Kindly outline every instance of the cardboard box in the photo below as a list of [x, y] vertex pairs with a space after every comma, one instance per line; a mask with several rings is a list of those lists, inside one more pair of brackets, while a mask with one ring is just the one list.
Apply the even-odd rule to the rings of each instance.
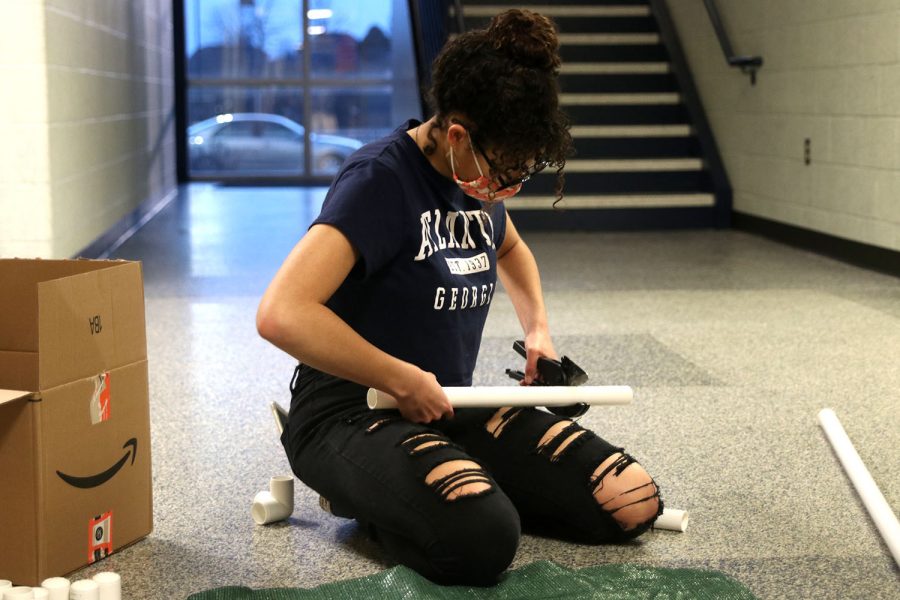
[[149, 534], [152, 529], [152, 502], [148, 380], [142, 272], [139, 262], [117, 261], [2, 259], [0, 263], [0, 533], [0, 579], [9, 579], [20, 585], [38, 585], [45, 577], [65, 575]]

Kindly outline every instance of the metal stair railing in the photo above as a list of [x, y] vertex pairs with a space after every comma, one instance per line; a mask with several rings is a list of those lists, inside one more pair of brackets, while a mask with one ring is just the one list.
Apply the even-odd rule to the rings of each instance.
[[727, 62], [730, 66], [739, 67], [743, 73], [750, 75], [751, 85], [755, 85], [756, 79], [756, 73], [763, 64], [763, 58], [760, 56], [739, 56], [735, 54], [730, 40], [725, 29], [714, 0], [704, 0], [704, 4]]

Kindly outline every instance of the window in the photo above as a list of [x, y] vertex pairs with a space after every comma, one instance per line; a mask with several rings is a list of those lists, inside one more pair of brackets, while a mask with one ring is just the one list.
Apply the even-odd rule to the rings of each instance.
[[363, 144], [383, 136], [409, 117], [421, 117], [407, 2], [399, 0], [184, 0], [187, 138], [189, 176], [203, 178], [286, 177], [317, 182], [335, 173], [344, 159]]

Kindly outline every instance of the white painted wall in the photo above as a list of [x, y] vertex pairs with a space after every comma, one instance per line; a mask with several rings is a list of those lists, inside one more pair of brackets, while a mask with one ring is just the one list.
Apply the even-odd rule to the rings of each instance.
[[7, 16], [0, 24], [0, 73], [5, 83], [0, 106], [0, 114], [12, 113], [12, 119], [0, 119], [0, 130], [6, 142], [0, 152], [0, 256], [69, 257], [88, 245], [143, 202], [160, 198], [175, 188], [174, 92], [171, 1], [165, 0], [117, 1], [104, 0], [18, 0], [3, 8]]
[[[671, 0], [667, 2], [734, 189], [734, 209], [740, 212], [884, 248], [900, 250], [900, 0], [720, 0], [716, 2], [737, 54], [762, 55], [765, 62], [753, 87], [748, 77], [727, 65], [701, 0]], [[803, 164], [803, 139], [811, 138], [811, 165]]]

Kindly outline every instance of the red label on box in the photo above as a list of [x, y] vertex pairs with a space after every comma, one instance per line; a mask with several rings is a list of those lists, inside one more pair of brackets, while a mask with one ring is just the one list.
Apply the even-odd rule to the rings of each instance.
[[112, 537], [111, 533], [112, 525], [112, 514], [111, 511], [95, 517], [90, 520], [89, 529], [88, 560], [88, 565], [107, 556], [112, 553]]

